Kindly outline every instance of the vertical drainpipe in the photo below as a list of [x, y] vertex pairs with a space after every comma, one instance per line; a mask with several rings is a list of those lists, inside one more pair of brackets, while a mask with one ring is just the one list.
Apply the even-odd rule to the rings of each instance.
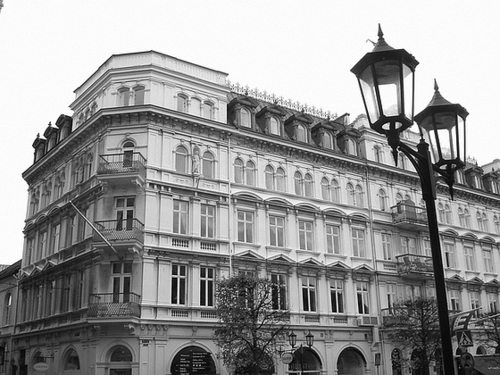
[[231, 277], [233, 274], [233, 258], [232, 260], [233, 253], [234, 241], [232, 241], [231, 232], [231, 228], [233, 221], [233, 216], [232, 195], [231, 188], [232, 190], [231, 179], [231, 138], [232, 134], [230, 132], [228, 135], [228, 146], [227, 163], [228, 185], [228, 211], [229, 209], [228, 216], [228, 229], [229, 251], [229, 276]]
[[[375, 239], [373, 227], [374, 216], [373, 215], [373, 209], [368, 168], [366, 161], [364, 170], [366, 179], [366, 184], [367, 198], [369, 218], [370, 232], [370, 239], [372, 244], [371, 248], [372, 252], [372, 257], [375, 271], [374, 278], [376, 296], [377, 310], [377, 315], [380, 316], [381, 306], [381, 298], [379, 284], [378, 266], [376, 254], [375, 243]], [[379, 330], [378, 325], [373, 327], [372, 332], [372, 339], [374, 343], [376, 339], [376, 335], [380, 339]], [[381, 358], [384, 359], [383, 350], [383, 346], [380, 340], [380, 349]]]

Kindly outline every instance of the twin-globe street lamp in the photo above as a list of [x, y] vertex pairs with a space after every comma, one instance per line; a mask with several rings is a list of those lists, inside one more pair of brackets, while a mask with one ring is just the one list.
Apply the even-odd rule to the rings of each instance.
[[[413, 118], [414, 104], [414, 74], [418, 61], [404, 49], [394, 49], [386, 43], [379, 24], [378, 41], [372, 52], [366, 54], [351, 70], [357, 76], [370, 127], [377, 132], [386, 136], [393, 151], [394, 160], [397, 164], [398, 150], [406, 155], [415, 168], [421, 180], [423, 198], [426, 204], [434, 272], [436, 293], [442, 345], [443, 363], [445, 375], [454, 375], [453, 353], [448, 313], [445, 282], [435, 202], [436, 197], [434, 171], [441, 175], [449, 187], [453, 199], [454, 172], [465, 166], [466, 155], [465, 150], [465, 125], [468, 112], [461, 105], [450, 103], [440, 95], [436, 82], [434, 95], [428, 106]], [[400, 133], [412, 125], [414, 118], [420, 129], [421, 139], [416, 151], [400, 141]], [[434, 164], [432, 163], [428, 145], [425, 141], [424, 137], [431, 143]]]
[[[297, 343], [297, 335], [292, 331], [288, 336], [289, 343], [292, 348], [292, 352], [293, 351]], [[301, 344], [299, 348], [300, 352], [300, 358], [301, 372], [300, 370], [301, 375], [305, 374], [304, 373], [304, 364], [303, 360], [304, 350], [303, 344]], [[313, 346], [314, 342], [314, 336], [309, 330], [309, 333], [305, 336], [306, 340], [306, 345], [310, 348]]]

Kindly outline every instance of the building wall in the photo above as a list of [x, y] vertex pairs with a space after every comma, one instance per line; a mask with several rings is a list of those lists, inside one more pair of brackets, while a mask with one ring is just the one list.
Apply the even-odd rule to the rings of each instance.
[[[208, 285], [235, 272], [252, 272], [261, 276], [283, 275], [291, 327], [303, 343], [308, 332], [314, 333], [313, 357], [321, 363], [320, 374], [335, 373], [344, 368], [360, 366], [359, 373], [376, 373], [375, 354], [381, 354], [381, 373], [391, 371], [391, 352], [399, 344], [387, 342], [380, 330], [389, 307], [403, 298], [434, 294], [428, 237], [418, 178], [410, 162], [401, 155], [396, 167], [387, 142], [368, 128], [362, 116], [350, 125], [344, 115], [333, 119], [257, 93], [248, 96], [241, 88], [227, 85], [226, 74], [153, 52], [111, 56], [76, 92], [72, 117], [62, 116], [35, 141], [35, 162], [22, 174], [29, 187], [23, 258], [19, 278], [19, 311], [13, 336], [13, 356], [23, 371], [34, 374], [33, 365], [40, 360], [48, 363], [52, 374], [112, 374], [112, 369], [125, 368], [133, 374], [170, 374], [177, 354], [194, 346], [210, 354], [216, 374], [228, 371], [218, 358], [212, 330], [217, 321]], [[455, 200], [450, 200], [446, 187], [438, 184], [438, 205], [446, 272], [455, 299], [449, 308], [467, 310], [478, 296], [486, 310], [498, 308], [500, 253], [499, 195], [469, 184], [467, 171], [455, 188]], [[415, 146], [419, 136], [409, 131], [403, 135], [407, 143]], [[274, 372], [285, 375], [289, 368], [277, 360]]]

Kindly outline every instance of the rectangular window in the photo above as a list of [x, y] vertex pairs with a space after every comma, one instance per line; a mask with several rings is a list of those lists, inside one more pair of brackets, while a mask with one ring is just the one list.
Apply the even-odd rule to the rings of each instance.
[[302, 277], [302, 293], [303, 311], [314, 312], [316, 311], [316, 279], [312, 277]]
[[46, 256], [47, 246], [47, 231], [44, 231], [39, 234], [38, 252], [38, 256], [37, 259], [40, 259]]
[[327, 253], [332, 254], [340, 254], [340, 227], [338, 226], [330, 225], [326, 225], [326, 233], [327, 249]]
[[[82, 241], [85, 237], [85, 232], [87, 223], [85, 219], [81, 216], [78, 217], [77, 234], [77, 240], [78, 242]], [[81, 210], [83, 216], [87, 217], [87, 209], [83, 210]]]
[[283, 274], [277, 274], [273, 273], [271, 276], [272, 288], [271, 292], [272, 304], [272, 308], [275, 310], [287, 310], [287, 276]]
[[207, 238], [215, 238], [215, 227], [216, 207], [211, 205], [203, 204], [201, 206], [201, 236]]
[[35, 261], [34, 252], [35, 240], [36, 239], [32, 237], [27, 240], [26, 254], [27, 264], [31, 264], [33, 260], [34, 261]]
[[382, 243], [383, 257], [384, 260], [392, 260], [393, 258], [391, 243], [391, 235], [386, 233], [382, 233], [381, 236]]
[[474, 254], [474, 248], [471, 246], [465, 246], [464, 248], [464, 252], [466, 263], [466, 269], [470, 271], [475, 271], [476, 269], [476, 264]]
[[171, 303], [175, 305], [186, 305], [186, 265], [177, 265], [173, 264], [172, 267], [172, 272], [171, 295]]
[[67, 218], [66, 225], [66, 235], [65, 246], [68, 247], [72, 245], [73, 241], [73, 233], [76, 219], [75, 216], [71, 216]]
[[237, 211], [238, 227], [238, 241], [240, 242], [253, 243], [254, 237], [254, 213], [246, 211]]
[[365, 233], [364, 229], [352, 228], [351, 232], [352, 236], [353, 254], [354, 256], [359, 257], [365, 258], [366, 256], [366, 252]]
[[313, 222], [301, 220], [300, 219], [298, 223], [299, 227], [299, 248], [302, 250], [307, 250], [312, 251], [313, 249]]
[[445, 266], [449, 268], [454, 268], [456, 267], [455, 262], [455, 247], [454, 243], [444, 243], [445, 261]]
[[416, 254], [416, 239], [412, 237], [401, 236], [401, 254]]
[[52, 225], [51, 236], [51, 241], [50, 246], [52, 253], [55, 253], [59, 251], [60, 245], [60, 227], [61, 227], [60, 223], [59, 223]]
[[490, 273], [495, 272], [492, 257], [492, 253], [491, 249], [483, 249], [482, 254], [483, 254], [484, 266], [485, 272], [489, 272]]
[[283, 247], [284, 245], [285, 219], [283, 217], [273, 216], [269, 216], [270, 238], [270, 245], [272, 246]]
[[187, 234], [188, 229], [188, 202], [179, 200], [174, 200], [173, 205], [173, 233], [182, 234]]
[[[480, 294], [477, 292], [469, 292], [469, 295], [471, 310], [478, 309], [479, 309], [481, 305], [480, 302]], [[479, 311], [480, 310], [478, 310], [474, 312], [474, 316], [477, 317], [478, 317]]]
[[432, 256], [432, 252], [430, 240], [424, 239], [423, 242], [424, 255], [427, 256]]
[[498, 298], [496, 293], [487, 293], [488, 303], [489, 307], [489, 311], [490, 313], [494, 313], [498, 312]]
[[392, 315], [394, 312], [393, 310], [395, 302], [397, 298], [396, 284], [386, 284], [387, 304], [388, 309], [389, 307], [389, 311]]
[[125, 230], [132, 230], [133, 225], [134, 211], [135, 201], [135, 197], [129, 197], [125, 198], [116, 198], [115, 204], [116, 218], [116, 230], [120, 231]]
[[113, 303], [125, 303], [130, 301], [131, 282], [132, 268], [132, 262], [117, 262], [111, 264], [112, 268], [113, 295]]
[[201, 267], [200, 270], [200, 306], [214, 306], [214, 294], [215, 268]]
[[452, 289], [448, 292], [450, 304], [449, 309], [455, 312], [460, 311], [461, 311], [460, 295], [460, 291], [458, 290]]
[[335, 279], [336, 280], [330, 280], [330, 290], [331, 308], [332, 313], [344, 313], [344, 301], [343, 280], [339, 280]]
[[357, 300], [358, 312], [360, 314], [369, 314], [369, 283], [367, 282], [357, 282], [356, 285]]

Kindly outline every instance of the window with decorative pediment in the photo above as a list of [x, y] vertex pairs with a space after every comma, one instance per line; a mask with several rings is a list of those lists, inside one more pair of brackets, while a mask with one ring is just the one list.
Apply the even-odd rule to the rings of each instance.
[[301, 142], [307, 142], [307, 130], [305, 126], [300, 124], [296, 126], [295, 133], [295, 140]]
[[295, 194], [300, 196], [303, 195], [303, 178], [302, 174], [298, 171], [297, 170], [294, 174], [294, 180]]
[[137, 86], [133, 88], [134, 94], [134, 104], [137, 105], [142, 105], [144, 104], [145, 96], [145, 87], [143, 86]]
[[203, 117], [209, 119], [213, 119], [214, 115], [214, 105], [212, 102], [206, 101], [204, 102], [203, 103]]
[[190, 113], [196, 116], [201, 116], [201, 100], [197, 98], [191, 98], [190, 109]]
[[269, 132], [270, 134], [279, 135], [281, 134], [280, 128], [280, 124], [278, 120], [275, 116], [271, 116], [269, 120]]
[[255, 186], [255, 171], [256, 173], [255, 163], [250, 160], [248, 161], [247, 161], [245, 169], [246, 185]]
[[324, 131], [323, 135], [322, 144], [323, 148], [333, 150], [335, 149], [334, 137], [332, 133], [328, 131]]
[[313, 197], [313, 191], [314, 193], [313, 184], [313, 178], [311, 174], [307, 173], [306, 174], [304, 180], [304, 192], [306, 197]]
[[384, 189], [380, 189], [378, 194], [379, 202], [379, 206], [380, 210], [385, 211], [387, 210], [387, 196]]
[[249, 128], [251, 127], [251, 114], [249, 110], [245, 108], [241, 108], [239, 112], [240, 116], [240, 121], [239, 125], [242, 127]]
[[127, 87], [123, 87], [118, 90], [118, 106], [129, 106], [130, 93], [130, 89]]
[[265, 181], [266, 189], [271, 190], [275, 190], [274, 175], [274, 169], [271, 165], [267, 165], [265, 168]]
[[340, 203], [340, 189], [338, 181], [336, 179], [332, 179], [331, 182], [331, 198], [332, 202], [336, 203]]
[[321, 191], [322, 199], [325, 200], [330, 200], [330, 185], [328, 179], [325, 177], [323, 177], [321, 181]]
[[175, 151], [175, 170], [180, 173], [187, 173], [188, 169], [188, 150], [183, 146], [178, 146]]
[[203, 177], [208, 178], [214, 178], [215, 163], [215, 159], [213, 154], [209, 151], [205, 151], [203, 154], [202, 161], [202, 173]]
[[177, 111], [187, 113], [188, 109], [188, 97], [182, 94], [178, 94], [177, 99]]

